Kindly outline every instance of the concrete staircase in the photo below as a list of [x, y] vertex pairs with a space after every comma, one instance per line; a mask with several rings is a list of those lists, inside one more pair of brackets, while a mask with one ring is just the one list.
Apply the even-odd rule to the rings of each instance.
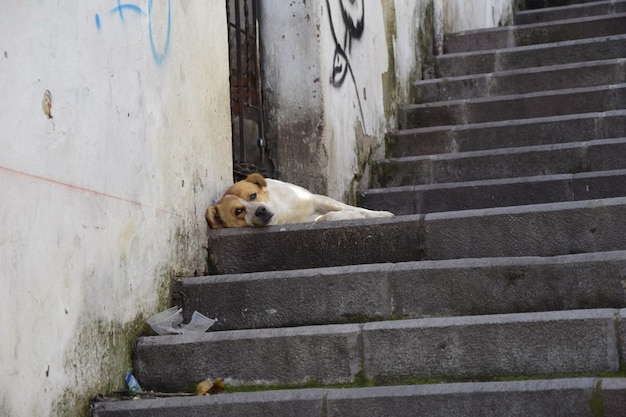
[[228, 394], [198, 397], [147, 398], [135, 401], [111, 400], [94, 402], [93, 416], [332, 416], [626, 416], [626, 28], [626, 0], [594, 2], [560, 2], [563, 6], [518, 12], [515, 26], [453, 34], [446, 39], [446, 54], [437, 59], [439, 78], [414, 83], [419, 102], [403, 108], [402, 129], [387, 141], [387, 159], [377, 162], [372, 181], [376, 188], [363, 192], [362, 205], [392, 211], [400, 216], [384, 219], [213, 231], [209, 239], [211, 276], [182, 279], [175, 302], [184, 307], [187, 319], [194, 310], [219, 320], [209, 332], [199, 335], [141, 337], [137, 342], [134, 362], [135, 374], [145, 390], [179, 392], [206, 378], [225, 377]]

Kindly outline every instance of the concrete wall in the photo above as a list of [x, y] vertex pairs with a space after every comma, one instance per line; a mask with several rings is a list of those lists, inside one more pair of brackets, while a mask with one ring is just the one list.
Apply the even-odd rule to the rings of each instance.
[[513, 18], [513, 13], [516, 2], [515, 0], [474, 0], [470, 1], [464, 0], [434, 0], [442, 3], [444, 22], [444, 29], [446, 33], [453, 33], [468, 30], [501, 26], [512, 24]]
[[454, 31], [493, 26], [510, 19], [513, 0], [482, 0], [475, 2], [460, 0], [391, 0], [369, 1], [293, 0], [288, 2], [262, 2], [261, 6], [265, 101], [268, 112], [267, 136], [279, 179], [297, 183], [316, 192], [354, 203], [356, 189], [368, 187], [368, 162], [383, 155], [384, 134], [397, 128], [396, 114], [398, 107], [411, 101], [411, 81], [432, 76], [433, 52], [436, 48], [436, 33], [443, 39], [444, 31]]
[[0, 8], [0, 269], [2, 288], [0, 298], [0, 416], [86, 416], [89, 399], [99, 393], [108, 393], [122, 388], [134, 338], [144, 327], [145, 319], [169, 302], [170, 280], [176, 275], [201, 274], [206, 266], [206, 226], [203, 215], [212, 195], [232, 181], [226, 16], [223, 0], [193, 1], [147, 0], [45, 1], [47, 0], [3, 1]]

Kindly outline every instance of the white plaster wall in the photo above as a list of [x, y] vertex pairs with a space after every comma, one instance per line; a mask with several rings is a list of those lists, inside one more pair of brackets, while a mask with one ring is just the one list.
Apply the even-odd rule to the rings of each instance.
[[322, 137], [325, 120], [323, 113], [323, 82], [320, 72], [320, 28], [322, 24], [319, 12], [319, 0], [293, 0], [287, 1], [271, 0], [261, 2], [261, 32], [264, 74], [264, 91], [269, 121], [267, 126], [271, 149], [275, 150], [271, 157], [275, 158], [278, 178], [285, 181], [293, 182], [317, 192], [325, 192], [328, 175], [328, 154], [325, 141]]
[[[363, 1], [363, 32], [358, 36], [351, 36], [349, 28], [351, 24], [356, 26], [361, 17], [359, 2], [320, 1], [322, 20], [322, 39], [320, 52], [322, 75], [321, 79], [324, 93], [324, 108], [327, 146], [329, 150], [329, 195], [344, 201], [348, 200], [352, 180], [360, 170], [358, 158], [359, 152], [370, 153], [381, 149], [382, 142], [387, 125], [385, 114], [382, 77], [389, 69], [387, 44], [383, 9], [380, 1]], [[339, 63], [346, 66], [346, 74], [341, 83], [337, 82], [340, 75], [332, 73]], [[345, 61], [335, 53], [338, 48], [345, 54]], [[349, 17], [344, 21], [342, 10], [342, 6]]]
[[464, 0], [434, 0], [443, 3], [444, 29], [446, 33], [452, 33], [469, 30], [493, 27], [506, 24], [512, 21], [513, 9], [515, 0], [474, 0], [470, 1]]
[[[146, 318], [165, 303], [171, 277], [203, 272], [205, 265], [206, 226], [203, 214], [212, 196], [232, 181], [226, 16], [223, 0], [194, 1], [142, 0], [119, 2], [112, 0], [51, 2], [46, 0], [5, 1], [0, 4], [0, 216], [0, 335], [0, 416], [75, 416], [81, 413], [92, 396], [122, 388], [124, 374], [130, 358], [130, 344]], [[41, 105], [46, 90], [52, 94], [51, 119], [45, 115]]]

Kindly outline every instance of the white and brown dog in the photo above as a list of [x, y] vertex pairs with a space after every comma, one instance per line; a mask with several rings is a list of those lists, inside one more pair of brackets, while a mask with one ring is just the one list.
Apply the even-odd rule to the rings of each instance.
[[348, 205], [335, 200], [329, 197], [315, 194], [299, 186], [277, 180], [266, 178], [259, 174], [255, 173], [250, 175], [246, 179], [236, 183], [227, 189], [215, 205], [210, 206], [207, 210], [205, 216], [210, 228], [216, 229], [230, 227], [264, 226], [308, 222], [313, 222], [384, 217], [393, 217], [392, 213], [385, 211], [375, 211]]

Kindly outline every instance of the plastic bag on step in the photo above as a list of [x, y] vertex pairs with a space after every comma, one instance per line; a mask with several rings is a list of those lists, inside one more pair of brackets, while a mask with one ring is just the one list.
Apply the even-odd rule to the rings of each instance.
[[209, 318], [196, 311], [192, 314], [192, 318], [188, 324], [183, 324], [183, 319], [182, 310], [176, 306], [159, 313], [149, 318], [147, 322], [154, 331], [159, 335], [197, 333], [205, 333], [217, 320]]
[[209, 318], [198, 312], [194, 311], [191, 318], [190, 323], [181, 325], [181, 332], [185, 333], [193, 332], [204, 333], [218, 320]]

